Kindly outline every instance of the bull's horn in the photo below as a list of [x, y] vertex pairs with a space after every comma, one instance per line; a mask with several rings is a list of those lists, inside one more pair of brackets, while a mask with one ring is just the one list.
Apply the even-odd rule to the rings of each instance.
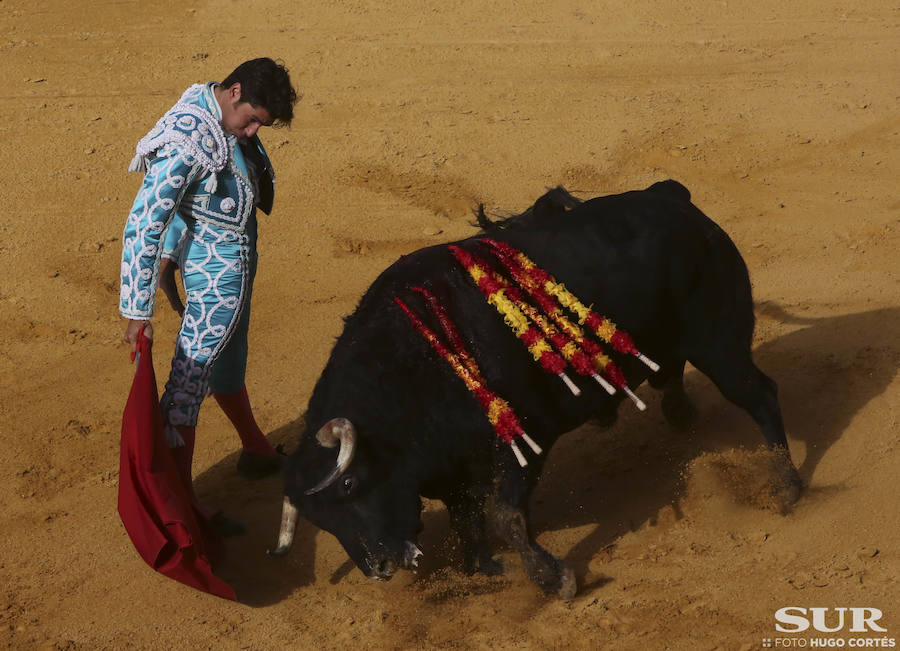
[[316, 438], [323, 447], [330, 448], [336, 446], [340, 441], [340, 448], [334, 469], [318, 484], [304, 493], [307, 495], [311, 495], [324, 489], [333, 483], [340, 475], [344, 473], [352, 461], [354, 456], [356, 445], [356, 432], [352, 423], [347, 418], [335, 418], [324, 425], [317, 433]]
[[275, 550], [266, 552], [270, 555], [281, 556], [287, 553], [291, 546], [293, 541], [298, 513], [298, 509], [291, 503], [289, 498], [285, 495], [283, 503], [283, 509], [281, 527], [278, 539], [278, 544]]

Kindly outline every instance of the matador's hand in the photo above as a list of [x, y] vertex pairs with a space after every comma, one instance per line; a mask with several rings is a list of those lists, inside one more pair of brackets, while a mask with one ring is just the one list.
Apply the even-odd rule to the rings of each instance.
[[132, 354], [136, 352], [138, 339], [139, 334], [142, 326], [145, 326], [144, 332], [144, 336], [151, 340], [153, 339], [153, 328], [150, 320], [131, 320], [130, 318], [123, 339], [125, 342], [130, 344]]

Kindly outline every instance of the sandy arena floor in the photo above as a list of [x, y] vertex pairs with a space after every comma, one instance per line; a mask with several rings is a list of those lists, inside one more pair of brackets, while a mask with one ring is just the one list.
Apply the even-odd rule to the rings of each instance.
[[[590, 2], [358, 1], [157, 2], [0, 0], [0, 128], [5, 142], [0, 170], [4, 218], [0, 234], [0, 642], [16, 649], [166, 649], [397, 648], [754, 649], [776, 635], [774, 613], [783, 606], [881, 608], [887, 638], [900, 637], [900, 267], [899, 14], [896, 3], [879, 0]], [[279, 527], [279, 480], [247, 484], [236, 475], [237, 438], [212, 402], [202, 412], [195, 466], [200, 495], [248, 523], [250, 534], [229, 542], [229, 561], [221, 574], [237, 588], [240, 604], [207, 596], [153, 573], [135, 554], [116, 514], [119, 425], [132, 373], [117, 305], [121, 229], [141, 179], [125, 172], [137, 141], [190, 83], [223, 78], [238, 62], [258, 56], [281, 57], [303, 93], [293, 128], [262, 132], [278, 173], [276, 210], [261, 220], [260, 269], [255, 290], [248, 384], [261, 424], [275, 442], [294, 447], [307, 401], [345, 316], [377, 274], [404, 252], [473, 234], [470, 209], [481, 201], [494, 213], [521, 211], [548, 188], [562, 183], [583, 198], [638, 188], [672, 177], [690, 187], [695, 203], [730, 232], [750, 267], [757, 304], [757, 362], [778, 382], [791, 446], [808, 488], [792, 512], [782, 516], [753, 500], [759, 435], [751, 421], [694, 371], [686, 384], [702, 415], [689, 435], [674, 434], [664, 423], [655, 391], [640, 389], [651, 408], [642, 416], [627, 408], [611, 430], [588, 425], [564, 437], [553, 451], [532, 508], [540, 542], [574, 567], [582, 589], [569, 603], [545, 597], [523, 576], [518, 559], [507, 552], [508, 575], [492, 579], [466, 577], [448, 566], [447, 518], [440, 504], [428, 504], [424, 571], [379, 585], [362, 577], [333, 537], [301, 524], [294, 550], [284, 562], [264, 557]], [[164, 375], [178, 322], [162, 300], [156, 322], [157, 373]]]

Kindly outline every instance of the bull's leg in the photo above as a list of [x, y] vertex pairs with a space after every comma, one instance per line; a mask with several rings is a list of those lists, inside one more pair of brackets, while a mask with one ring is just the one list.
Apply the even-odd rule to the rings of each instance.
[[779, 455], [779, 473], [785, 496], [794, 500], [798, 497], [802, 483], [790, 457], [775, 383], [758, 369], [753, 361], [751, 351], [754, 323], [753, 302], [750, 282], [746, 267], [730, 241], [715, 227], [708, 224], [706, 238], [711, 244], [707, 250], [707, 261], [712, 266], [710, 270], [699, 275], [684, 272], [689, 266], [684, 266], [670, 278], [675, 302], [679, 307], [678, 331], [681, 338], [678, 348], [680, 354], [711, 379], [727, 399], [746, 410], [759, 426], [768, 444]]
[[521, 482], [522, 486], [515, 486], [518, 490], [510, 491], [509, 484], [504, 488], [502, 480], [498, 487], [493, 504], [493, 524], [498, 535], [520, 554], [527, 576], [548, 594], [555, 594], [566, 599], [574, 598], [577, 590], [577, 584], [573, 571], [560, 560], [541, 547], [529, 534], [524, 504], [527, 500], [527, 494], [531, 492], [523, 490], [526, 479], [510, 481], [514, 484]]
[[780, 405], [778, 400], [776, 383], [756, 367], [749, 354], [722, 355], [720, 350], [720, 355], [708, 355], [702, 354], [690, 360], [698, 369], [709, 377], [728, 400], [745, 409], [760, 427], [768, 444], [780, 456], [779, 471], [790, 501], [795, 501], [799, 496], [802, 485], [802, 481], [791, 459], [785, 434]]
[[697, 368], [712, 380], [726, 399], [745, 409], [758, 424], [769, 446], [774, 449], [782, 449], [786, 452], [788, 447], [783, 424], [776, 383], [760, 371], [751, 360], [747, 359], [736, 363], [720, 358], [716, 360], [698, 358], [691, 360]]
[[685, 361], [681, 360], [664, 365], [658, 373], [651, 376], [648, 381], [654, 388], [663, 389], [662, 410], [668, 423], [679, 430], [685, 430], [693, 423], [696, 417], [697, 411], [684, 390], [683, 378]]
[[449, 513], [451, 526], [457, 537], [462, 558], [463, 570], [470, 575], [477, 572], [490, 575], [503, 574], [503, 562], [493, 557], [493, 550], [488, 540], [485, 524], [485, 508], [487, 491], [471, 489], [455, 493], [445, 501]]

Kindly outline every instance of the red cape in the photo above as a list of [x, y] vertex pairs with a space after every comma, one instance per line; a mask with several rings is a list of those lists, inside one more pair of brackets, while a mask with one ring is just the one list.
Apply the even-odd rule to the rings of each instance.
[[139, 337], [137, 368], [122, 420], [118, 496], [118, 511], [127, 532], [139, 554], [152, 568], [169, 577], [198, 589], [228, 599], [237, 600], [232, 587], [212, 573], [212, 565], [224, 556], [224, 547], [218, 532], [195, 507], [189, 493], [183, 485], [168, 446], [160, 408], [151, 351], [151, 343], [142, 333]]

